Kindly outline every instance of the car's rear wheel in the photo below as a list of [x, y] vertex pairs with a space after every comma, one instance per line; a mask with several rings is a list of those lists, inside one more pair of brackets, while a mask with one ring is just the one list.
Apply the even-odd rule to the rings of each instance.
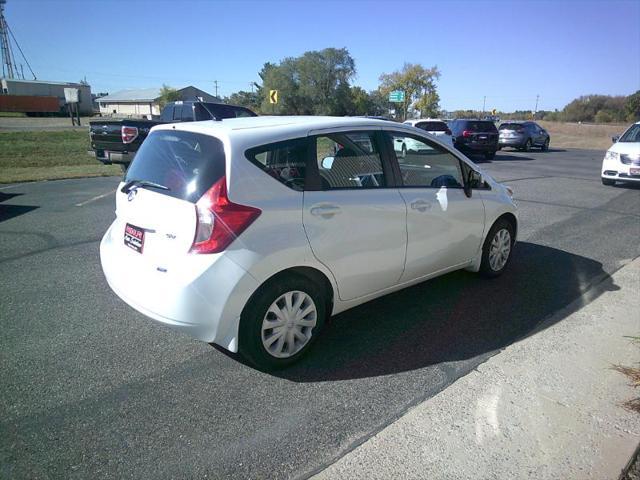
[[602, 184], [606, 186], [611, 186], [615, 184], [615, 180], [611, 179], [606, 179], [608, 178], [601, 177]]
[[499, 219], [492, 227], [484, 242], [481, 262], [480, 273], [487, 277], [496, 277], [503, 273], [509, 263], [515, 240], [514, 235], [514, 228], [511, 223], [504, 219]]
[[299, 360], [308, 350], [315, 341], [319, 332], [323, 328], [326, 312], [326, 304], [324, 290], [305, 277], [297, 274], [289, 274], [277, 277], [265, 285], [254, 295], [245, 308], [241, 316], [239, 346], [240, 353], [252, 364], [261, 369], [276, 369], [285, 367]]
[[550, 139], [547, 138], [543, 144], [541, 148], [542, 151], [548, 151], [550, 142]]

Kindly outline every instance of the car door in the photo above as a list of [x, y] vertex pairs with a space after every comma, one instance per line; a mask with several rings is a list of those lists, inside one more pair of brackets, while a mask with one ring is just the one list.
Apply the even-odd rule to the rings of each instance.
[[339, 296], [342, 300], [350, 300], [382, 290], [398, 283], [403, 270], [406, 247], [406, 209], [405, 204], [397, 189], [390, 183], [391, 173], [389, 165], [383, 163], [380, 151], [379, 131], [352, 131], [312, 135], [311, 139], [316, 157], [309, 167], [311, 176], [315, 175], [315, 187], [304, 191], [303, 223], [314, 256], [332, 272], [337, 283]]
[[428, 139], [400, 132], [387, 131], [388, 141], [393, 143], [399, 138], [412, 137], [412, 144], [420, 143], [420, 148], [408, 151], [404, 157], [396, 156], [397, 175], [401, 184], [398, 189], [407, 207], [407, 252], [404, 272], [400, 282], [408, 281], [466, 264], [476, 256], [480, 247], [484, 228], [485, 216], [484, 205], [480, 194], [468, 196], [465, 192], [461, 160], [447, 149]]

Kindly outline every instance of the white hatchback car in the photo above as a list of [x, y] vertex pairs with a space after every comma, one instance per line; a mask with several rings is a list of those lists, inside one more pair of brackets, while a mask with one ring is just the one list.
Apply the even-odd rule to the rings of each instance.
[[613, 185], [616, 181], [633, 182], [640, 182], [640, 122], [637, 122], [628, 128], [607, 151], [603, 160], [602, 167], [601, 177], [603, 185]]
[[[278, 368], [294, 362], [308, 350], [328, 317], [375, 298], [450, 271], [464, 268], [491, 276], [500, 275], [509, 262], [517, 231], [516, 209], [510, 190], [487, 176], [462, 154], [409, 127], [397, 123], [357, 118], [309, 117], [259, 117], [156, 126], [142, 145], [118, 189], [116, 199], [116, 219], [105, 234], [100, 247], [102, 267], [111, 288], [130, 306], [159, 322], [241, 354], [259, 368]], [[418, 143], [422, 146], [399, 159], [393, 147], [396, 138]]]

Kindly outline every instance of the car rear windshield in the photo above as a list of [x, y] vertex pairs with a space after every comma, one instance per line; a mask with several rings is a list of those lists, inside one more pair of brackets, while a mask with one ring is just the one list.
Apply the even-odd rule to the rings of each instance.
[[214, 137], [190, 132], [171, 130], [160, 130], [151, 133], [142, 144], [128, 170], [124, 181], [142, 180], [166, 186], [168, 190], [156, 190], [161, 193], [194, 203], [218, 180], [225, 174], [225, 156], [222, 142]]
[[489, 121], [470, 121], [466, 122], [465, 129], [476, 132], [495, 132], [497, 131], [494, 123]]
[[500, 125], [499, 130], [519, 130], [524, 129], [524, 125], [523, 124], [515, 123], [507, 123]]
[[444, 132], [448, 130], [448, 127], [446, 123], [441, 121], [429, 121], [425, 122], [420, 122], [416, 124], [416, 127], [428, 131]]

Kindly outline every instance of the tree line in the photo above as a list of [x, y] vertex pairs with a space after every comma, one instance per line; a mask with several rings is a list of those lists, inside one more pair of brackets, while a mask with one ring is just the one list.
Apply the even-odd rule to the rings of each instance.
[[[431, 118], [442, 116], [436, 84], [441, 74], [436, 65], [428, 68], [420, 64], [405, 63], [401, 69], [380, 75], [378, 88], [369, 92], [358, 86], [351, 85], [357, 74], [355, 62], [346, 48], [326, 48], [318, 51], [308, 51], [297, 57], [288, 57], [277, 63], [266, 62], [258, 73], [261, 82], [253, 82], [251, 91], [241, 90], [223, 98], [223, 102], [247, 107], [260, 114], [290, 115], [322, 115], [343, 116], [347, 115], [388, 116], [391, 108], [394, 112], [393, 117], [399, 121], [410, 117]], [[640, 120], [640, 91], [628, 96], [586, 95], [575, 99], [561, 110], [536, 112], [535, 118], [554, 121], [606, 123], [611, 122], [628, 122]], [[535, 117], [531, 110], [497, 113], [503, 119], [530, 119]], [[447, 115], [454, 118], [480, 118], [487, 113], [471, 110], [458, 110]], [[389, 93], [395, 90], [405, 91], [404, 103], [392, 103], [388, 101]], [[162, 92], [164, 101], [172, 101], [172, 89], [164, 84]], [[278, 90], [278, 104], [270, 104], [269, 90]]]

